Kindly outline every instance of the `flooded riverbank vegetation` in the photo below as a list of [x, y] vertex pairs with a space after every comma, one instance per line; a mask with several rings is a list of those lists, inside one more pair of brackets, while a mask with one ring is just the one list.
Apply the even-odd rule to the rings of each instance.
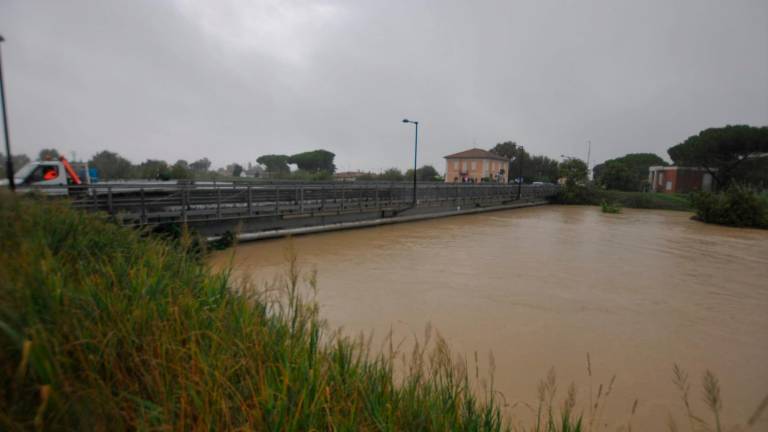
[[612, 203], [619, 206], [628, 208], [691, 211], [690, 201], [687, 196], [680, 194], [669, 194], [646, 192], [629, 192], [603, 189], [595, 186], [570, 185], [562, 188], [550, 201], [558, 204], [573, 205], [590, 205], [601, 206], [603, 202]]
[[732, 226], [768, 229], [768, 192], [759, 193], [748, 187], [734, 184], [723, 192], [717, 193], [704, 192], [691, 195], [691, 201], [698, 218], [704, 222]]
[[394, 357], [372, 355], [364, 343], [331, 332], [318, 317], [317, 307], [298, 293], [299, 276], [296, 272], [279, 291], [257, 294], [235, 293], [227, 273], [213, 275], [201, 261], [186, 252], [190, 242], [184, 239], [176, 243], [141, 236], [138, 232], [108, 223], [96, 216], [71, 211], [64, 206], [3, 197], [0, 207], [0, 337], [0, 429], [109, 430], [150, 429], [207, 430], [503, 430], [501, 408], [490, 385], [483, 394], [470, 391], [465, 367], [455, 363], [442, 342], [429, 352], [420, 349], [411, 357], [409, 372], [398, 378], [394, 372]]
[[[520, 404], [509, 402], [494, 388], [492, 357], [489, 377], [482, 378], [475, 355], [474, 364], [452, 354], [444, 340], [430, 331], [406, 354], [392, 340], [383, 350], [372, 351], [370, 339], [346, 337], [323, 322], [312, 296], [317, 276], [300, 272], [294, 256], [289, 255], [286, 275], [259, 290], [234, 280], [228, 272], [212, 273], [192, 249], [192, 241], [185, 235], [173, 242], [114, 225], [98, 216], [72, 211], [63, 204], [2, 197], [0, 204], [0, 296], [0, 430], [143, 430], [166, 429], [189, 430], [506, 430], [550, 432], [605, 430], [600, 416], [615, 381], [597, 387], [595, 399], [579, 401], [573, 384], [561, 395], [553, 371], [540, 383], [537, 402], [528, 406], [535, 416], [533, 424], [513, 424], [503, 414]], [[715, 376], [704, 382], [714, 411], [718, 432], [722, 405]], [[692, 431], [705, 425], [690, 411], [688, 376], [679, 374]], [[622, 430], [630, 430], [635, 403]], [[672, 422], [669, 430], [680, 430]]]

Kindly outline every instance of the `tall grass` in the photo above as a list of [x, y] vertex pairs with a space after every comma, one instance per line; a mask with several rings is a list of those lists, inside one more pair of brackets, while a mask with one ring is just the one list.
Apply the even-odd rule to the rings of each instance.
[[[374, 353], [365, 338], [350, 339], [329, 328], [320, 318], [317, 304], [313, 299], [317, 276], [299, 272], [295, 254], [289, 254], [286, 275], [260, 290], [238, 284], [226, 273], [213, 274], [201, 260], [198, 247], [185, 232], [175, 242], [114, 225], [101, 217], [69, 210], [65, 204], [0, 196], [0, 430], [350, 430], [443, 430], [554, 432], [578, 432], [604, 429], [601, 420], [615, 381], [599, 385], [593, 400], [591, 361], [586, 359], [590, 382], [589, 409], [577, 410], [576, 387], [570, 385], [559, 403], [554, 369], [539, 385], [535, 424], [512, 428], [502, 417], [503, 399], [493, 386], [495, 364], [491, 356], [489, 380], [481, 380], [476, 357], [473, 380], [466, 360], [452, 355], [445, 341], [430, 331], [405, 354], [389, 340], [389, 349]], [[704, 383], [707, 404], [715, 414], [713, 430], [720, 430], [722, 405], [717, 379], [710, 373]], [[682, 389], [692, 432], [708, 424], [693, 414], [688, 401], [690, 387], [686, 374], [676, 367], [675, 384]], [[768, 404], [767, 397], [746, 424], [754, 427]], [[636, 400], [624, 430], [632, 431], [632, 418], [638, 405]], [[678, 429], [670, 419], [670, 430]]]
[[99, 217], [69, 210], [63, 205], [2, 196], [0, 203], [0, 339], [0, 430], [46, 429], [51, 430], [333, 430], [505, 430], [492, 386], [479, 396], [471, 390], [465, 365], [454, 359], [441, 339], [430, 348], [415, 348], [406, 374], [394, 374], [394, 353], [372, 354], [363, 340], [345, 338], [329, 330], [319, 318], [317, 307], [302, 288], [314, 286], [313, 278], [303, 279], [294, 264], [274, 289], [249, 295], [250, 289], [234, 292], [228, 274], [213, 274], [188, 250], [191, 242], [186, 235], [178, 242], [165, 241], [108, 223]]

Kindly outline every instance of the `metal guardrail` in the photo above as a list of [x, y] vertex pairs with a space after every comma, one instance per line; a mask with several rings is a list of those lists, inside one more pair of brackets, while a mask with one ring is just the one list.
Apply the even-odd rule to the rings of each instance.
[[[388, 211], [395, 213], [412, 207], [413, 185], [406, 183], [368, 183], [331, 182], [325, 183], [275, 184], [206, 183], [184, 184], [124, 184], [118, 183], [70, 186], [69, 191], [73, 207], [91, 211], [105, 211], [123, 224], [138, 225], [180, 222], [198, 222], [218, 220], [266, 217], [294, 217], [357, 212]], [[470, 207], [496, 205], [514, 201], [518, 193], [518, 185], [421, 183], [417, 186], [417, 207]], [[521, 200], [543, 199], [557, 192], [558, 187], [553, 185], [524, 185], [520, 188]]]

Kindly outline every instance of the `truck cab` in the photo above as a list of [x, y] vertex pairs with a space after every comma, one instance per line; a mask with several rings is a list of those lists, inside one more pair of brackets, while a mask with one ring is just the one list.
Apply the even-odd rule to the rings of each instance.
[[[65, 196], [75, 193], [73, 186], [90, 183], [90, 175], [87, 165], [82, 163], [78, 170], [65, 159], [62, 157], [57, 160], [53, 160], [37, 161], [31, 162], [20, 169], [14, 174], [14, 182], [16, 187], [19, 192], [27, 192], [33, 190], [37, 190], [48, 195]], [[0, 184], [7, 186], [7, 179]]]

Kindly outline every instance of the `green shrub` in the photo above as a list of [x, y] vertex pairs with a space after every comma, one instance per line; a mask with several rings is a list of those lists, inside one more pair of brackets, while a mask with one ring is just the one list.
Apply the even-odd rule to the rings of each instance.
[[733, 185], [725, 191], [718, 193], [702, 192], [691, 195], [691, 204], [695, 209], [698, 218], [705, 222], [710, 223], [742, 227], [768, 228], [768, 198], [747, 187], [738, 185]]
[[621, 212], [621, 207], [619, 204], [615, 203], [611, 203], [607, 201], [603, 200], [601, 204], [601, 208], [603, 213], [605, 213], [616, 214]]
[[690, 203], [688, 199], [679, 195], [643, 192], [627, 192], [612, 190], [607, 190], [592, 186], [584, 186], [574, 185], [561, 188], [557, 195], [550, 201], [560, 204], [577, 205], [600, 205], [605, 201], [629, 208], [680, 210], [685, 211], [690, 210]]

